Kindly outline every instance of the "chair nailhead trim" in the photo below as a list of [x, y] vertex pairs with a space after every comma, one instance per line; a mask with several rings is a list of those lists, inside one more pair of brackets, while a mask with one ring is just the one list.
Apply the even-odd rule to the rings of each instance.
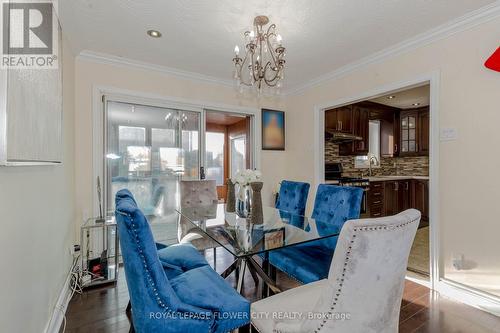
[[[143, 262], [144, 267], [146, 272], [146, 278], [150, 285], [150, 287], [153, 291], [156, 300], [159, 306], [164, 309], [168, 313], [176, 312], [174, 313], [183, 314], [180, 312], [171, 310], [162, 300], [157, 290], [157, 286], [152, 278], [150, 269], [147, 264], [146, 259], [143, 253], [143, 249], [141, 247], [139, 237], [137, 230], [137, 226], [134, 222], [134, 220], [131, 215], [126, 213], [117, 211], [117, 212], [130, 218], [131, 222], [131, 230], [134, 237], [136, 241], [139, 255]], [[206, 320], [210, 318], [206, 318], [194, 317], [194, 319], [199, 320]]]
[[[367, 231], [388, 230], [392, 231], [397, 230], [415, 222], [419, 220], [417, 219], [397, 225], [387, 226], [357, 227], [353, 228], [354, 233], [352, 236], [350, 243], [351, 244], [346, 252], [346, 254], [344, 262], [342, 278], [337, 279], [339, 286], [338, 292], [335, 297], [333, 302], [328, 313], [333, 313], [339, 297], [341, 293], [341, 289], [345, 278], [345, 274], [350, 258], [351, 251], [354, 240], [356, 236], [356, 232], [361, 231]], [[328, 319], [324, 319], [319, 325], [319, 327], [313, 332], [317, 333], [320, 332]]]
[[162, 301], [159, 296], [156, 285], [151, 276], [151, 273], [146, 261], [146, 259], [143, 253], [143, 250], [140, 244], [139, 236], [137, 230], [137, 226], [132, 217], [130, 217], [131, 219], [131, 230], [137, 244], [138, 248], [139, 255], [143, 263], [144, 268], [146, 272], [146, 277], [148, 282], [157, 302], [160, 307], [165, 309], [166, 310], [171, 311]]

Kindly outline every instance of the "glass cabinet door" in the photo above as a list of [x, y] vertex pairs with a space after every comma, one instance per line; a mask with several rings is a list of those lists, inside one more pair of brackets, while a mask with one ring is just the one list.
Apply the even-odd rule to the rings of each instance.
[[416, 125], [417, 119], [416, 115], [412, 114], [408, 114], [402, 113], [401, 120], [401, 153], [416, 153], [418, 148], [416, 138], [417, 138], [416, 131]]

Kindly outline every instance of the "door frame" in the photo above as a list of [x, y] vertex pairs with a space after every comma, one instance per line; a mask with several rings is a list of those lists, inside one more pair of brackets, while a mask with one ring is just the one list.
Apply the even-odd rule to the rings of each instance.
[[131, 90], [108, 86], [93, 85], [92, 90], [92, 160], [92, 205], [87, 207], [88, 211], [92, 212], [92, 216], [98, 216], [99, 212], [99, 206], [97, 198], [97, 194], [95, 190], [97, 186], [97, 177], [99, 176], [101, 180], [101, 184], [104, 184], [105, 156], [106, 128], [105, 124], [106, 108], [105, 102], [110, 100], [120, 102], [176, 109], [196, 112], [200, 112], [200, 166], [204, 166], [205, 142], [205, 125], [206, 121], [205, 114], [207, 110], [251, 116], [251, 121], [250, 132], [252, 137], [251, 163], [252, 167], [260, 170], [261, 162], [261, 158], [257, 147], [261, 147], [261, 113], [259, 108], [234, 105], [219, 103], [211, 101], [195, 100]]
[[315, 163], [314, 170], [316, 185], [324, 183], [324, 165], [325, 161], [324, 154], [324, 135], [325, 113], [327, 109], [348, 105], [357, 102], [378, 97], [383, 96], [390, 92], [407, 89], [428, 84], [430, 85], [430, 102], [429, 106], [430, 118], [429, 181], [429, 218], [431, 222], [429, 223], [430, 261], [430, 270], [429, 283], [425, 283], [419, 282], [434, 290], [438, 290], [440, 283], [443, 279], [441, 267], [439, 236], [439, 133], [439, 101], [440, 71], [436, 71], [412, 77], [406, 80], [390, 83], [350, 96], [331, 101], [314, 106], [314, 159]]
[[[207, 132], [206, 126], [207, 124], [206, 120], [206, 116], [207, 112], [216, 113], [223, 113], [232, 116], [242, 117], [242, 121], [244, 119], [250, 118], [249, 126], [248, 131], [249, 137], [246, 141], [246, 149], [248, 149], [248, 145], [250, 145], [250, 150], [248, 155], [247, 155], [249, 163], [248, 164], [250, 169], [255, 169], [255, 157], [254, 157], [256, 150], [252, 146], [254, 142], [254, 127], [255, 129], [254, 122], [255, 118], [252, 114], [237, 112], [231, 112], [221, 111], [213, 109], [205, 109], [203, 115], [204, 119], [203, 124], [205, 127], [203, 138], [205, 141]], [[231, 177], [231, 140], [227, 131], [227, 126], [223, 125], [225, 129], [224, 132], [215, 130], [210, 132], [224, 133], [225, 140], [224, 163], [225, 161], [224, 170], [224, 179]], [[203, 162], [204, 167], [206, 163], [206, 157], [205, 144], [203, 144], [203, 154], [202, 158]], [[218, 185], [217, 188], [222, 187], [226, 187], [225, 183], [222, 185]], [[218, 193], [219, 195], [219, 188]], [[226, 191], [227, 189], [223, 190]]]

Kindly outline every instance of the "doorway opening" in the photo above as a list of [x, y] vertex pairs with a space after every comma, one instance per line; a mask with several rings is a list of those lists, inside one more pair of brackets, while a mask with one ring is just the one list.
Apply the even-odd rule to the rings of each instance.
[[221, 202], [225, 201], [227, 189], [226, 180], [234, 176], [238, 172], [252, 167], [251, 156], [252, 149], [251, 144], [252, 140], [251, 135], [251, 116], [210, 110], [205, 112], [205, 179], [216, 180], [218, 198]]
[[431, 268], [430, 223], [430, 201], [429, 188], [431, 139], [430, 92], [430, 84], [427, 82], [396, 89], [392, 89], [350, 102], [340, 103], [333, 107], [324, 108], [323, 169], [324, 182], [338, 182], [333, 178], [331, 170], [342, 170], [342, 185], [361, 187], [365, 189], [361, 214], [361, 218], [388, 216], [397, 214], [411, 207], [421, 211], [422, 217], [409, 257], [407, 277], [426, 285], [430, 285]]

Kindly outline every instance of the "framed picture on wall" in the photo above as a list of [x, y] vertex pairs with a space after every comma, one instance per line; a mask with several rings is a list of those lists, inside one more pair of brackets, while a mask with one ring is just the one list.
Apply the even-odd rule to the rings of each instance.
[[266, 109], [262, 109], [262, 150], [285, 150], [285, 113], [281, 111]]

